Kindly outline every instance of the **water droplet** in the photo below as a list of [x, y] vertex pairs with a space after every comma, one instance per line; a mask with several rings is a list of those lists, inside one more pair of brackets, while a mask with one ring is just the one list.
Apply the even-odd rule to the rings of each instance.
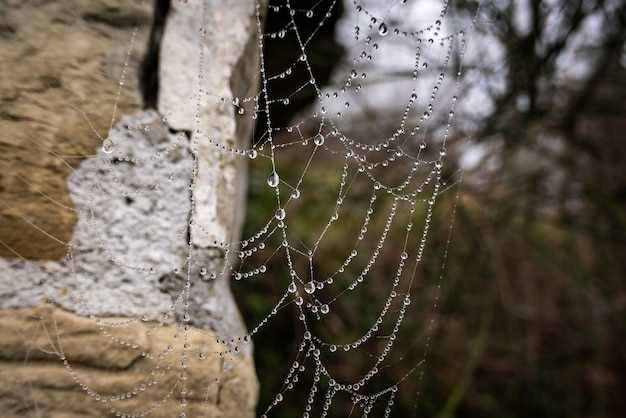
[[310, 281], [305, 284], [304, 289], [306, 293], [311, 294], [315, 292], [316, 287], [314, 281]]
[[385, 36], [389, 33], [387, 25], [384, 22], [379, 25], [378, 31], [381, 36]]
[[306, 17], [308, 18], [312, 18], [313, 16], [313, 12], [312, 10], [308, 10], [306, 13]]
[[284, 220], [286, 215], [285, 211], [283, 208], [279, 208], [276, 212], [275, 214], [275, 218], [278, 220]]
[[322, 314], [326, 314], [329, 313], [329, 306], [327, 304], [323, 304], [320, 308], [320, 310]]
[[295, 293], [297, 289], [296, 284], [293, 282], [291, 282], [288, 287], [288, 291], [291, 293]]
[[315, 145], [320, 146], [324, 144], [324, 140], [325, 140], [324, 136], [321, 134], [317, 134], [314, 139], [314, 141]]
[[292, 192], [291, 197], [294, 199], [299, 199], [299, 198], [301, 194], [299, 190], [300, 189], [296, 189]]
[[267, 180], [267, 184], [271, 187], [276, 187], [278, 186], [280, 182], [280, 178], [278, 174], [274, 171], [268, 176]]
[[255, 159], [257, 157], [258, 153], [256, 150], [252, 149], [248, 151], [248, 157], [251, 159]]
[[112, 153], [114, 149], [114, 145], [113, 141], [109, 138], [107, 138], [103, 141], [102, 146], [102, 151], [107, 154], [108, 154]]

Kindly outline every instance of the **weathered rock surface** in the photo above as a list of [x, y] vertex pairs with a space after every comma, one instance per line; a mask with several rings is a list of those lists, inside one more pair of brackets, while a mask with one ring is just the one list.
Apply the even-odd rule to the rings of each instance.
[[[232, 105], [234, 97], [249, 97], [257, 95], [259, 54], [257, 45], [255, 8], [253, 1], [218, 0], [209, 2], [203, 10], [202, 2], [173, 3], [165, 30], [161, 48], [159, 109], [174, 129], [190, 131], [199, 156], [198, 181], [195, 189], [196, 209], [193, 215], [197, 220], [191, 237], [196, 246], [210, 248], [214, 241], [227, 242], [239, 236], [244, 210], [232, 210], [234, 201], [242, 201], [245, 193], [247, 162], [246, 156], [237, 156], [217, 148], [215, 144], [237, 149], [248, 149], [254, 121], [249, 115], [254, 109], [255, 102], [251, 100], [236, 106]], [[201, 27], [207, 28], [203, 43], [199, 32]], [[207, 94], [197, 95], [199, 87]], [[244, 113], [239, 116], [240, 108]], [[202, 65], [201, 80], [199, 74]]]
[[[233, 107], [214, 100], [200, 102], [199, 125], [193, 119], [173, 117], [171, 109], [187, 111], [197, 102], [175, 92], [198, 74], [199, 2], [173, 2], [164, 30], [159, 66], [158, 111], [142, 111], [137, 78], [150, 27], [152, 1], [128, 2], [117, 0], [22, 1], [0, 0], [0, 247], [0, 409], [3, 417], [111, 417], [110, 406], [120, 405], [121, 414], [149, 410], [147, 416], [170, 417], [180, 415], [180, 374], [182, 334], [176, 323], [180, 323], [183, 291], [189, 262], [192, 284], [189, 293], [188, 416], [251, 417], [258, 390], [249, 345], [244, 345], [240, 354], [223, 358], [217, 341], [246, 334], [226, 278], [200, 281], [200, 269], [219, 272], [228, 264], [227, 253], [212, 241], [237, 241], [243, 219], [247, 159], [218, 152], [206, 138], [231, 147], [248, 148], [253, 121], [237, 117]], [[206, 16], [220, 16], [220, 25], [227, 33], [207, 32], [204, 89], [226, 97], [255, 94], [257, 59], [253, 1], [206, 1]], [[85, 393], [74, 377], [105, 395], [131, 392], [139, 384], [138, 397], [104, 403]], [[160, 383], [148, 386], [157, 357], [170, 343], [175, 349], [162, 360], [171, 368], [155, 378]], [[105, 318], [128, 323], [104, 333], [97, 320]], [[193, 189], [189, 189], [195, 152], [199, 175]], [[121, 90], [119, 83], [127, 56], [129, 61]], [[58, 357], [62, 346], [68, 366]], [[107, 137], [113, 146], [100, 146]], [[191, 197], [197, 202], [192, 212]], [[132, 38], [135, 47], [128, 53]]]
[[[138, 66], [144, 51], [151, 18], [151, 1], [95, 0], [5, 0], [0, 3], [0, 202], [0, 256], [14, 257], [16, 253], [30, 259], [61, 259], [67, 251], [62, 243], [70, 240], [77, 216], [65, 207], [72, 207], [65, 180], [73, 167], [80, 163], [80, 156], [92, 154], [101, 141], [94, 131], [105, 137], [110, 126], [115, 103], [119, 114], [138, 110], [142, 106], [137, 86]], [[125, 84], [120, 91], [119, 82], [133, 36], [134, 40], [126, 71]], [[64, 161], [54, 155], [65, 156]]]
[[131, 317], [146, 316], [153, 320], [168, 310], [182, 288], [183, 280], [163, 279], [176, 270], [181, 271], [189, 250], [185, 238], [190, 207], [188, 186], [190, 181], [192, 162], [187, 140], [179, 141], [169, 133], [155, 112], [148, 112], [125, 118], [108, 134], [115, 144], [113, 152], [107, 155], [99, 148], [95, 157], [84, 159], [66, 181], [74, 208], [78, 216], [71, 243], [70, 260], [33, 261], [19, 258], [0, 258], [0, 308], [34, 306], [49, 299], [69, 310], [85, 315], [123, 315]]
[[[209, 267], [209, 271], [220, 271], [222, 265], [231, 263], [234, 252], [230, 253], [231, 260], [222, 248], [214, 243], [238, 241], [245, 213], [245, 200], [247, 181], [247, 154], [234, 154], [224, 149], [249, 149], [254, 121], [248, 114], [239, 115], [240, 108], [232, 105], [235, 97], [252, 97], [257, 94], [259, 57], [256, 30], [255, 1], [214, 0], [207, 2], [173, 2], [166, 23], [160, 52], [158, 109], [167, 119], [168, 125], [175, 129], [190, 132], [191, 146], [198, 157], [197, 178], [193, 191], [195, 206], [192, 216], [190, 236], [197, 264]], [[237, 329], [241, 321], [228, 285], [222, 280], [217, 280], [209, 298], [196, 291], [192, 305], [193, 316], [208, 322], [213, 329]], [[248, 113], [254, 109], [254, 100], [246, 101]]]
[[[148, 411], [150, 417], [179, 417], [181, 396], [176, 388], [181, 385], [179, 376], [182, 372], [180, 361], [183, 349], [182, 331], [174, 326], [160, 326], [155, 323], [136, 321], [121, 327], [101, 327], [94, 321], [48, 305], [43, 307], [0, 311], [0, 408], [3, 418], [29, 417], [76, 418], [115, 416], [116, 412], [130, 415]], [[217, 343], [213, 332], [191, 329], [188, 335], [188, 360], [186, 384], [187, 415], [199, 417], [243, 418], [253, 416], [257, 390], [253, 366], [249, 356], [227, 354], [221, 357], [217, 353], [226, 351]], [[128, 318], [99, 318], [102, 323], [128, 322]], [[64, 365], [62, 358], [66, 359], [68, 365]]]
[[[171, 322], [177, 317], [169, 312], [182, 291], [187, 278], [186, 265], [190, 250], [187, 239], [191, 206], [189, 189], [193, 164], [189, 141], [184, 134], [172, 134], [155, 111], [149, 111], [123, 117], [107, 136], [115, 143], [109, 155], [99, 148], [95, 156], [83, 160], [67, 179], [67, 186], [78, 217], [71, 243], [70, 258], [56, 261], [35, 261], [19, 258], [0, 258], [0, 308], [16, 308], [36, 305], [50, 299], [66, 309], [85, 315], [119, 315], [156, 320], [169, 313]], [[191, 250], [191, 273], [193, 285], [189, 293], [191, 324], [212, 329], [224, 338], [245, 335], [245, 329], [230, 293], [227, 277], [209, 281], [201, 280], [200, 269], [220, 272], [223, 268], [223, 253], [216, 253], [211, 249], [193, 246]], [[241, 202], [231, 198], [229, 206], [223, 209], [234, 212], [243, 209], [236, 206]], [[180, 320], [183, 304], [178, 300], [176, 312]], [[196, 187], [213, 187], [200, 181]]]

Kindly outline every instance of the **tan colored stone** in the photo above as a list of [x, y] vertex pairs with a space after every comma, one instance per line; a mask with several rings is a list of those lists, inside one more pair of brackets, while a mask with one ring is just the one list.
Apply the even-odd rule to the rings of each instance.
[[[124, 318], [97, 318], [102, 321], [128, 323], [123, 326], [112, 328], [99, 328], [96, 320], [81, 317], [50, 305], [34, 308], [0, 310], [0, 408], [3, 418], [24, 417], [101, 417], [116, 416], [109, 411], [111, 406], [128, 415], [152, 408], [151, 417], [177, 417], [180, 412], [180, 381], [183, 332], [175, 327], [129, 320]], [[215, 354], [224, 351], [212, 332], [191, 328], [188, 334], [187, 398], [189, 403], [188, 416], [245, 418], [253, 416], [258, 388], [252, 360], [249, 356], [229, 354], [222, 356]], [[138, 397], [104, 403], [87, 394], [74, 379], [70, 370], [74, 371], [78, 381], [103, 396], [114, 396], [138, 390]], [[66, 357], [69, 367], [64, 366], [61, 355]], [[154, 385], [147, 385], [152, 380], [159, 381]], [[141, 385], [146, 385], [146, 389], [141, 391]], [[167, 353], [169, 344], [173, 350]], [[201, 358], [200, 352], [208, 354]]]
[[81, 112], [85, 114], [100, 136], [105, 136], [110, 127], [121, 75], [134, 27], [138, 30], [126, 75], [126, 82], [119, 95], [117, 116], [140, 109], [141, 102], [137, 85], [138, 66], [144, 51], [151, 19], [152, 1], [95, 0], [34, 1], [30, 0], [4, 0], [0, 13], [0, 152], [0, 256], [15, 257], [14, 251], [29, 259], [60, 259], [67, 251], [62, 243], [70, 240], [75, 219], [65, 181], [72, 167], [80, 163], [80, 156], [93, 154], [100, 141]]

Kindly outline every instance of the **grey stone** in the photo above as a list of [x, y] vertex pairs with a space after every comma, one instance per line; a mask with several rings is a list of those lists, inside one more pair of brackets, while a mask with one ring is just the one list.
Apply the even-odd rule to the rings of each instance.
[[[99, 149], [96, 156], [85, 159], [66, 181], [77, 217], [71, 243], [72, 257], [57, 261], [41, 261], [0, 258], [0, 308], [30, 307], [49, 299], [69, 310], [84, 315], [122, 316], [160, 319], [180, 294], [186, 281], [186, 262], [190, 256], [193, 283], [189, 297], [192, 325], [211, 328], [224, 337], [245, 335], [245, 329], [229, 288], [228, 277], [206, 282], [199, 279], [199, 270], [220, 271], [233, 262], [218, 242], [238, 241], [245, 210], [247, 158], [217, 149], [216, 144], [237, 148], [248, 148], [253, 122], [249, 115], [239, 117], [230, 103], [235, 95], [252, 95], [256, 94], [258, 61], [254, 1], [206, 1], [207, 30], [203, 48], [205, 57], [202, 90], [212, 93], [197, 100], [193, 97], [198, 90], [199, 35], [202, 19], [201, 2], [173, 2], [163, 35], [159, 73], [159, 112], [144, 112], [122, 118], [108, 135], [115, 145], [111, 155]], [[198, 174], [192, 191], [190, 178], [194, 162], [192, 148], [197, 158]], [[191, 131], [190, 141], [183, 133], [175, 134], [170, 131]], [[188, 225], [192, 225], [190, 247], [188, 241]], [[191, 213], [191, 197], [196, 209]], [[166, 151], [177, 144], [175, 151]], [[223, 103], [218, 96], [228, 99]]]

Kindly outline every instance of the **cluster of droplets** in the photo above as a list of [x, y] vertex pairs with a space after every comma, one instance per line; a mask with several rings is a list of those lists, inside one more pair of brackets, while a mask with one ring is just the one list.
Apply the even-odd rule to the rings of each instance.
[[[322, 98], [340, 99], [340, 93], [324, 94], [317, 90], [321, 102], [320, 113], [315, 113], [312, 118], [320, 118], [322, 127], [326, 121], [333, 129], [326, 134], [320, 132], [313, 137], [313, 144], [317, 147], [322, 147], [328, 137], [339, 138], [335, 143], [344, 145], [346, 161], [340, 183], [340, 191], [334, 210], [313, 248], [307, 253], [310, 263], [323, 235], [340, 216], [340, 208], [346, 196], [344, 192], [348, 170], [351, 160], [357, 163], [356, 175], [363, 173], [372, 181], [374, 191], [357, 239], [364, 240], [377, 190], [384, 190], [393, 197], [392, 206], [381, 236], [361, 274], [346, 289], [353, 290], [364, 280], [383, 247], [401, 200], [409, 202], [409, 215], [413, 216], [418, 201], [424, 201], [427, 206], [424, 228], [415, 256], [415, 265], [421, 262], [426, 243], [434, 205], [440, 189], [445, 145], [441, 149], [437, 159], [429, 162], [420, 159], [420, 154], [427, 147], [420, 145], [418, 156], [410, 156], [400, 148], [390, 152], [391, 157], [379, 162], [369, 162], [364, 154], [357, 153], [356, 148], [368, 152], [378, 152], [387, 148], [405, 132], [405, 124], [410, 112], [405, 111], [400, 127], [392, 137], [379, 144], [363, 143], [343, 135], [331, 119], [325, 118], [327, 112]], [[336, 301], [343, 292], [327, 303], [320, 302], [316, 296], [319, 291], [332, 284], [337, 273], [343, 273], [359, 252], [353, 248], [335, 274], [321, 281], [311, 276], [307, 281], [295, 270], [290, 256], [297, 251], [288, 243], [285, 224], [286, 212], [280, 201], [281, 180], [275, 166], [267, 178], [268, 185], [276, 193], [278, 205], [275, 217], [281, 224], [285, 254], [292, 279], [287, 288], [287, 295], [291, 295], [300, 312], [299, 317], [305, 329], [301, 352], [306, 343], [310, 343], [308, 353], [312, 352], [315, 368], [312, 387], [303, 416], [308, 417], [322, 376], [328, 379], [329, 389], [323, 402], [322, 416], [326, 416], [336, 393], [341, 391], [354, 392], [359, 390], [379, 372], [379, 367], [390, 353], [411, 300], [408, 291], [402, 298], [392, 331], [387, 344], [371, 369], [363, 378], [352, 384], [338, 384], [324, 365], [319, 347], [325, 347], [330, 352], [354, 350], [369, 340], [379, 329], [393, 302], [400, 295], [399, 288], [404, 267], [409, 257], [406, 247], [399, 255], [399, 264], [390, 294], [374, 325], [360, 338], [349, 344], [332, 344], [324, 342], [311, 333], [307, 324], [307, 310], [312, 314], [328, 314], [332, 303]], [[371, 172], [378, 166], [386, 167], [401, 157], [412, 157], [415, 161], [407, 178], [399, 186], [386, 186]], [[395, 385], [371, 396], [352, 393], [356, 403], [363, 404], [364, 417], [370, 413], [377, 399], [384, 394], [389, 394], [384, 416], [390, 416], [396, 389]], [[450, 37], [445, 40], [449, 47], [431, 96], [433, 102], [442, 83], [452, 51], [454, 38]], [[399, 194], [410, 185], [420, 166], [430, 166], [425, 177], [411, 193]], [[296, 363], [297, 367], [292, 366], [285, 382], [286, 388], [291, 389], [296, 381], [294, 374], [296, 370], [304, 371], [304, 366]], [[304, 44], [297, 32], [297, 24], [292, 19], [292, 25], [303, 51], [300, 58], [312, 73], [306, 57]], [[358, 74], [353, 68], [344, 88], [348, 88], [357, 77], [365, 79], [367, 73]], [[414, 79], [418, 76], [420, 69], [426, 70], [429, 63], [420, 61], [418, 49]], [[435, 107], [430, 102], [419, 121], [420, 124], [429, 119]], [[275, 151], [281, 146], [273, 143], [272, 133], [280, 130], [268, 126], [268, 134], [271, 150]], [[274, 407], [284, 401], [284, 395], [282, 390], [276, 396], [264, 416]], [[390, 31], [385, 22], [380, 22], [377, 27], [379, 36], [387, 36]], [[429, 198], [421, 199], [417, 198], [430, 184], [433, 192]], [[417, 102], [417, 95], [415, 91], [410, 94], [408, 109]], [[442, 24], [438, 21], [426, 31], [435, 30], [434, 37]], [[406, 225], [407, 238], [412, 229], [413, 222], [409, 221]], [[301, 141], [292, 141], [289, 145], [301, 142], [306, 145], [309, 139], [301, 137]], [[371, 43], [371, 37], [365, 42], [378, 50], [378, 43]], [[443, 143], [448, 139], [450, 122], [448, 123]], [[288, 0], [287, 11], [294, 12]], [[267, 97], [269, 93], [266, 84], [263, 92]], [[350, 108], [350, 103], [346, 100], [343, 107]], [[367, 59], [370, 55], [366, 54], [359, 57]], [[454, 113], [450, 110], [449, 122]], [[372, 25], [378, 20], [371, 18]]]
[[[156, 365], [147, 378], [127, 393], [104, 396], [85, 384], [62, 354], [62, 359], [72, 377], [89, 396], [104, 404], [118, 417], [146, 417], [168, 399], [178, 397], [181, 405], [180, 418], [187, 418], [187, 369], [193, 347], [188, 336], [193, 318], [190, 312], [189, 291], [195, 278], [206, 281], [231, 278], [235, 280], [264, 277], [270, 270], [269, 258], [283, 254], [290, 277], [287, 287], [269, 313], [245, 335], [218, 341], [222, 349], [216, 354], [224, 358], [234, 355], [281, 311], [292, 304], [304, 331], [297, 358], [291, 365], [281, 387], [262, 416], [266, 418], [272, 409], [279, 406], [310, 369], [313, 373], [312, 384], [301, 416], [310, 418], [323, 384], [328, 388], [321, 400], [321, 417], [327, 417], [336, 394], [346, 392], [368, 417], [377, 402], [385, 400], [384, 417], [390, 417], [398, 382], [374, 393], [364, 394], [365, 385], [377, 375], [392, 350], [411, 302], [411, 285], [426, 248], [434, 207], [442, 188], [442, 174], [457, 98], [452, 96], [443, 134], [438, 143], [428, 136], [426, 126], [437, 109], [446, 105], [441, 93], [455, 48], [463, 55], [466, 45], [464, 31], [443, 36], [443, 22], [448, 10], [448, 1], [444, 1], [438, 20], [422, 29], [408, 31], [390, 24], [388, 17], [392, 4], [382, 18], [356, 0], [352, 5], [357, 15], [365, 17], [365, 25], [354, 25], [355, 40], [363, 45], [352, 61], [343, 85], [336, 91], [323, 92], [316, 81], [307, 53], [310, 40], [332, 15], [338, 0], [332, 0], [326, 9], [321, 0], [309, 9], [293, 8], [290, 0], [268, 6], [269, 13], [285, 13], [289, 20], [277, 32], [263, 33], [262, 4], [257, 0], [255, 5], [260, 65], [260, 90], [252, 97], [218, 97], [200, 89], [197, 93], [197, 105], [210, 96], [232, 111], [233, 117], [257, 119], [263, 113], [267, 125], [260, 141], [249, 148], [236, 148], [208, 136], [196, 135], [197, 140], [213, 146], [220, 151], [251, 160], [261, 159], [272, 164], [265, 183], [276, 199], [276, 208], [259, 230], [243, 240], [232, 242], [213, 242], [215, 247], [223, 249], [227, 260], [233, 254], [235, 263], [225, 263], [217, 272], [204, 265], [194, 269], [192, 244], [189, 240], [189, 254], [184, 266], [173, 266], [171, 270], [186, 277], [182, 291], [158, 321], [145, 317], [139, 319], [151, 331], [178, 321], [182, 347], [181, 357], [168, 362], [175, 350], [170, 344], [162, 353], [152, 353], [139, 345], [116, 336], [108, 328], [119, 328], [138, 320], [99, 323], [101, 333], [114, 344], [136, 351]], [[379, 53], [394, 36], [413, 40], [415, 55], [412, 77], [415, 87], [406, 95], [398, 128], [388, 137], [360, 139], [345, 133], [338, 121], [352, 113], [351, 94], [362, 94], [371, 69], [364, 65], [377, 59]], [[331, 313], [335, 303], [365, 282], [388, 241], [398, 214], [405, 214], [404, 239], [389, 292], [372, 326], [352, 342], [329, 342], [314, 333], [312, 323]], [[344, 156], [336, 200], [326, 221], [310, 250], [299, 250], [289, 238], [289, 219], [298, 214], [289, 207], [307, 191], [305, 178], [314, 155], [324, 153]], [[323, 244], [326, 234], [341, 218], [352, 182], [367, 181], [372, 192], [354, 243], [335, 272], [325, 277], [315, 276], [312, 266], [319, 246]], [[352, 382], [339, 382], [326, 362], [325, 356], [358, 349], [380, 333], [393, 312], [391, 333], [386, 334], [387, 343], [364, 375]], [[160, 382], [159, 378], [172, 371], [174, 362], [181, 368], [178, 384], [169, 391], [162, 400], [145, 410], [130, 414], [113, 407], [112, 402], [133, 398]], [[319, 108], [290, 126], [273, 126], [271, 116], [275, 106], [289, 107], [294, 97], [305, 89], [313, 89], [319, 101]], [[266, 74], [264, 52], [274, 39], [293, 39], [302, 52], [283, 70], [276, 74]], [[310, 147], [310, 159], [294, 185], [281, 178], [277, 152], [296, 145]], [[368, 238], [371, 220], [386, 197], [391, 204], [382, 229], [370, 254], [358, 245]], [[125, 139], [101, 138], [106, 174], [115, 175], [116, 161], [134, 162], [119, 152], [118, 142]], [[300, 66], [311, 76], [292, 92], [282, 97], [272, 97], [272, 81], [294, 76]], [[425, 205], [422, 230], [414, 250], [409, 249], [410, 237], [415, 225], [416, 206]], [[274, 248], [268, 243], [275, 238], [281, 243], [264, 263], [248, 267], [246, 263], [254, 255]], [[188, 140], [182, 133], [172, 146], [155, 154], [154, 160], [163, 159], [169, 153], [188, 146]], [[307, 37], [302, 34], [297, 23], [300, 18], [318, 19], [318, 29]], [[110, 255], [112, 263], [150, 276], [156, 273], [154, 269], [131, 264]], [[385, 173], [406, 166], [410, 169], [396, 185], [385, 181]], [[437, 65], [423, 53], [433, 45], [444, 50], [442, 63]], [[305, 257], [311, 267], [309, 272], [298, 272], [293, 261], [296, 256]], [[436, 78], [429, 94], [417, 84], [434, 71]], [[199, 346], [195, 355], [201, 361], [214, 354]], [[202, 86], [204, 57], [200, 47], [198, 78]], [[348, 273], [358, 260], [365, 265], [353, 278]], [[153, 190], [125, 191], [129, 197], [157, 191]], [[195, 160], [190, 186], [193, 190], [199, 162]], [[333, 297], [324, 299], [323, 290], [338, 290]], [[437, 153], [430, 161], [425, 158], [429, 146]], [[320, 126], [316, 133], [307, 135], [312, 122]], [[457, 90], [462, 71], [459, 66], [453, 91]], [[202, 42], [207, 35], [205, 22], [199, 32]], [[128, 58], [118, 87], [123, 88]], [[190, 223], [185, 230], [177, 232], [183, 237], [192, 228]], [[407, 0], [395, 2], [400, 7], [407, 5]], [[331, 115], [330, 109], [342, 108]], [[408, 262], [413, 264], [406, 275]], [[426, 103], [420, 103], [421, 98], [428, 98]], [[203, 233], [202, 225], [194, 226]]]

